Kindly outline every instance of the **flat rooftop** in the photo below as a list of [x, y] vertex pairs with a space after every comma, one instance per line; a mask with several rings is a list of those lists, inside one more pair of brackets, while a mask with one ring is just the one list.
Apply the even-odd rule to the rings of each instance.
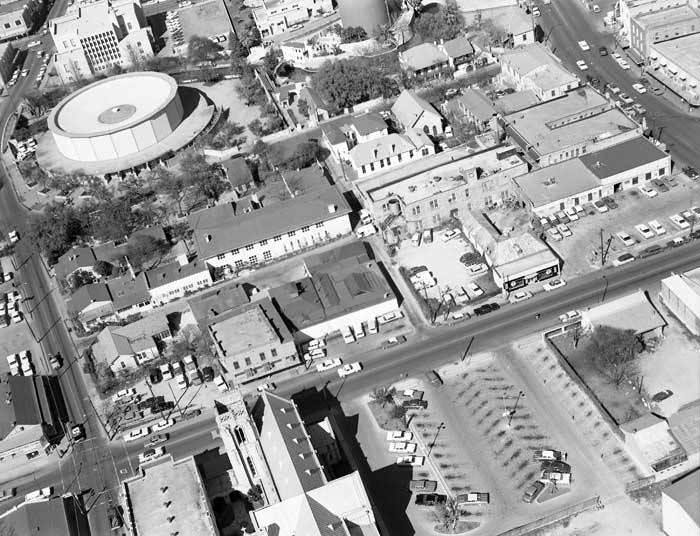
[[633, 20], [643, 28], [650, 29], [658, 26], [669, 25], [699, 17], [700, 13], [687, 4], [681, 5], [649, 13], [638, 13]]
[[601, 180], [650, 163], [670, 158], [667, 154], [645, 138], [641, 136], [579, 157], [585, 167]]
[[[465, 186], [473, 182], [488, 180], [489, 176], [513, 169], [519, 170], [514, 175], [524, 172], [527, 168], [523, 160], [515, 154], [499, 160], [499, 155], [513, 148], [510, 147], [500, 147], [471, 155], [449, 162], [425, 172], [407, 176], [402, 179], [384, 183], [366, 191], [371, 200], [375, 202], [392, 197], [400, 197], [406, 205], [430, 197], [436, 194]], [[482, 170], [477, 178], [477, 169]], [[364, 189], [364, 183], [360, 187]]]
[[664, 57], [681, 71], [686, 73], [688, 77], [696, 80], [700, 80], [700, 43], [700, 33], [694, 34], [662, 42], [651, 45], [651, 49], [657, 53], [660, 57]]
[[[171, 536], [174, 532], [182, 535], [211, 536], [218, 535], [207, 499], [205, 490], [194, 459], [190, 457], [174, 462], [172, 456], [168, 455], [141, 468], [141, 474], [124, 482], [129, 508], [133, 516], [133, 522], [137, 534], [146, 536]], [[167, 509], [164, 505], [165, 501], [171, 503]]]
[[642, 290], [635, 292], [592, 308], [584, 313], [584, 317], [593, 325], [604, 325], [623, 330], [634, 330], [636, 334], [643, 334], [657, 328], [665, 326], [666, 322]]
[[579, 81], [578, 77], [563, 67], [559, 59], [540, 43], [535, 43], [525, 46], [516, 48], [503, 55], [501, 62], [509, 64], [513, 70], [517, 71], [520, 76], [529, 78], [539, 87], [545, 89], [557, 88], [566, 84], [578, 85]]
[[534, 208], [546, 205], [595, 188], [600, 186], [600, 181], [593, 172], [588, 169], [579, 159], [573, 159], [542, 168], [515, 178], [514, 180], [524, 194], [531, 202]]
[[510, 114], [505, 117], [509, 133], [540, 155], [552, 153], [591, 140], [601, 139], [639, 128], [639, 126], [618, 109], [611, 104], [601, 95], [589, 87], [584, 86], [568, 92], [565, 96]]
[[229, 311], [214, 319], [209, 325], [210, 333], [224, 355], [231, 357], [250, 352], [256, 348], [273, 344], [281, 344], [292, 339], [291, 335], [268, 297]]
[[667, 458], [670, 456], [681, 452], [681, 448], [671, 434], [667, 422], [660, 418], [649, 413], [629, 422], [624, 423], [619, 427], [626, 433], [633, 434], [636, 442], [645, 460], [651, 465]]
[[[227, 37], [233, 29], [233, 25], [229, 13], [223, 0], [210, 0], [202, 2], [197, 2], [190, 6], [178, 9], [178, 16], [181, 23], [183, 35], [186, 41], [193, 36], [218, 36], [223, 34]], [[225, 42], [223, 48], [227, 48], [229, 42]]]
[[514, 278], [537, 267], [547, 265], [558, 264], [558, 259], [544, 243], [536, 238], [529, 231], [521, 234], [496, 241], [492, 246], [491, 253], [494, 270], [498, 272], [504, 280]]

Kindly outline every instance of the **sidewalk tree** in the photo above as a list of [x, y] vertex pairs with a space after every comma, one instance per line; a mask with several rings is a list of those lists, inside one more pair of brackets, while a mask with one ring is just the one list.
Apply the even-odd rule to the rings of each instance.
[[461, 513], [456, 499], [449, 496], [445, 503], [435, 505], [435, 516], [441, 528], [447, 533], [454, 532], [460, 519]]
[[384, 407], [390, 404], [394, 404], [394, 398], [396, 391], [395, 387], [386, 385], [376, 387], [370, 392], [369, 396], [371, 401], [377, 404], [381, 407]]
[[254, 105], [262, 105], [265, 101], [265, 93], [259, 81], [256, 76], [253, 68], [248, 65], [243, 69], [236, 90], [238, 95], [244, 102], [246, 106]]
[[41, 214], [33, 216], [29, 223], [28, 236], [31, 242], [36, 245], [48, 260], [49, 264], [54, 264], [60, 256], [69, 250], [76, 241], [84, 239], [88, 233], [87, 219], [84, 213], [68, 205], [53, 203], [46, 208]]
[[95, 276], [92, 272], [84, 270], [78, 270], [71, 274], [69, 279], [69, 283], [71, 287], [74, 291], [85, 285], [91, 284], [96, 282]]
[[221, 47], [210, 39], [202, 36], [194, 35], [189, 39], [187, 49], [189, 61], [194, 63], [209, 62], [213, 61], [218, 57], [218, 53], [221, 51]]

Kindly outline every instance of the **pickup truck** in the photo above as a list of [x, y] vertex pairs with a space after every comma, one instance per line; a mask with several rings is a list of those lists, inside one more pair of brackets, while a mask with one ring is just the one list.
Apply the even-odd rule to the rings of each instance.
[[463, 494], [457, 495], [456, 499], [458, 506], [461, 506], [475, 504], [489, 504], [489, 493], [485, 492], [468, 492]]
[[424, 479], [422, 480], [411, 480], [409, 484], [409, 490], [417, 492], [434, 492], [437, 488], [437, 481]]
[[417, 494], [415, 501], [415, 504], [419, 506], [434, 506], [438, 504], [444, 504], [447, 500], [447, 496], [443, 494], [429, 493], [431, 494]]
[[539, 449], [534, 451], [533, 459], [537, 461], [563, 461], [567, 459], [567, 453], [563, 451], [551, 450]]

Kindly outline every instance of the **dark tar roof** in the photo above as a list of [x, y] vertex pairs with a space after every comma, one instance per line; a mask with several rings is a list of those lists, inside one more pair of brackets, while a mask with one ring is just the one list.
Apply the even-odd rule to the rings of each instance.
[[586, 167], [600, 179], [604, 179], [634, 168], [659, 160], [668, 155], [644, 137], [638, 137], [595, 152], [584, 155], [580, 159]]

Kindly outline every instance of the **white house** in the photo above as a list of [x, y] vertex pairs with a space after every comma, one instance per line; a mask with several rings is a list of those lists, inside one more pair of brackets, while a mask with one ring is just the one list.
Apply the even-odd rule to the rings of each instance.
[[158, 306], [173, 300], [184, 297], [186, 293], [194, 292], [213, 285], [213, 281], [209, 265], [203, 262], [196, 261], [188, 263], [172, 262], [155, 268], [146, 272], [146, 278], [150, 295], [154, 306]]
[[668, 536], [696, 536], [700, 534], [700, 470], [695, 470], [662, 490], [662, 526], [664, 534]]
[[213, 267], [227, 267], [238, 270], [262, 264], [312, 248], [350, 233], [352, 229], [349, 217], [351, 210], [345, 198], [333, 187], [329, 186], [276, 204], [239, 213], [234, 203], [219, 205], [190, 215], [189, 220], [200, 259]]
[[405, 129], [419, 129], [430, 135], [437, 136], [443, 133], [443, 119], [440, 113], [426, 100], [418, 96], [416, 92], [411, 90], [404, 90], [399, 96], [391, 109], [393, 113]]
[[422, 130], [416, 129], [408, 129], [405, 134], [392, 133], [382, 137], [356, 145], [350, 151], [349, 155], [352, 166], [359, 177], [364, 177], [386, 171], [393, 166], [397, 167], [418, 159], [434, 154], [434, 144]]
[[380, 115], [375, 113], [365, 113], [354, 116], [344, 116], [324, 123], [321, 127], [323, 143], [338, 160], [347, 159], [352, 148], [359, 144], [378, 139], [388, 134], [388, 128], [386, 123]]

